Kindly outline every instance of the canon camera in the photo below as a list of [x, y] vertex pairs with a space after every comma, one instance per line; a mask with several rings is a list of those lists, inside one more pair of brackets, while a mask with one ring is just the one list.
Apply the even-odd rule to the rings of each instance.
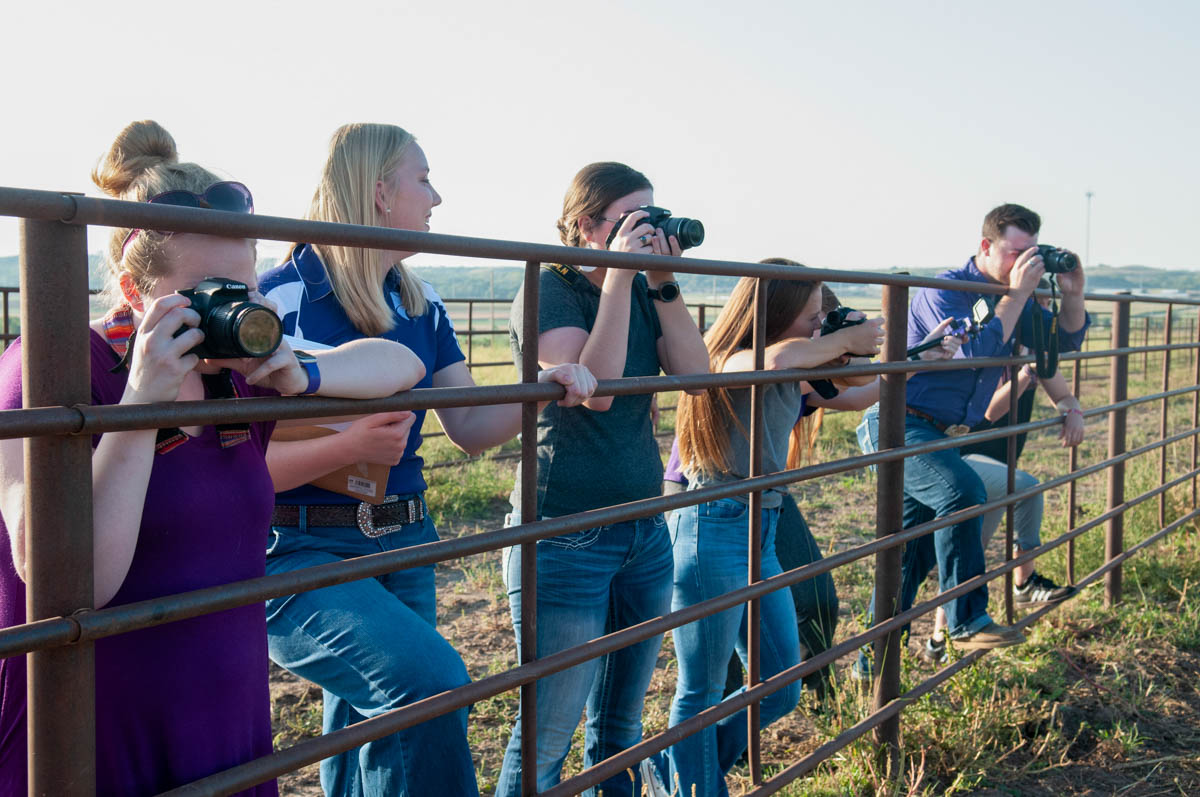
[[[204, 340], [189, 352], [203, 358], [221, 359], [228, 358], [264, 358], [273, 353], [282, 341], [282, 324], [278, 316], [269, 308], [250, 300], [247, 285], [237, 280], [210, 276], [191, 289], [177, 292], [191, 301], [191, 306], [200, 316], [199, 328], [204, 334]], [[183, 334], [188, 327], [182, 327], [175, 335]]]

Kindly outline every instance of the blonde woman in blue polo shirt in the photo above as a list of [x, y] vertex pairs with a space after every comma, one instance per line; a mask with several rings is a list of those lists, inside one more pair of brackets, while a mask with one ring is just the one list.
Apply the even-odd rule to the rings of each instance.
[[[469, 681], [462, 659], [437, 632], [433, 566], [426, 566], [268, 601], [268, 644], [273, 661], [324, 688], [326, 733], [461, 685]], [[273, 444], [268, 461], [278, 494], [267, 560], [267, 572], [277, 573], [435, 541], [438, 536], [427, 514], [419, 449], [424, 411], [375, 414], [359, 419], [340, 433], [315, 440]], [[435, 291], [404, 267], [405, 252], [296, 244], [286, 262], [262, 275], [259, 286], [279, 307], [288, 333], [331, 345], [365, 337], [382, 337], [407, 345], [425, 365], [426, 377], [414, 387], [457, 387], [474, 385], [445, 308]], [[378, 124], [351, 124], [337, 130], [307, 218], [427, 232], [432, 211], [442, 199], [429, 180], [429, 166], [421, 147], [400, 127]], [[466, 733], [467, 710], [463, 709], [322, 761], [321, 778], [326, 795], [470, 795], [478, 793]], [[520, 429], [520, 405], [440, 409], [437, 415], [450, 440], [472, 454], [511, 439]], [[311, 480], [361, 460], [391, 465], [387, 502], [377, 507], [310, 485]], [[573, 406], [590, 397], [596, 381], [584, 367], [572, 364], [544, 370], [538, 379], [565, 385], [564, 405]]]

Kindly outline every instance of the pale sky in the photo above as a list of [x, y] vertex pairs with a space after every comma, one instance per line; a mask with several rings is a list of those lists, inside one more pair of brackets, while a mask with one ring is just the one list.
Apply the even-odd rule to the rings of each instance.
[[[621, 160], [648, 174], [659, 205], [704, 221], [709, 237], [696, 256], [744, 260], [783, 255], [817, 267], [957, 266], [975, 251], [982, 215], [1001, 201], [1025, 203], [1043, 215], [1042, 241], [1085, 250], [1085, 190], [1093, 190], [1091, 262], [1200, 268], [1189, 237], [1200, 209], [1200, 111], [1197, 103], [1199, 3], [1182, 1], [904, 2], [504, 2], [139, 2], [7, 3], [1, 57], [6, 112], [0, 135], [0, 185], [95, 192], [87, 174], [121, 127], [132, 119], [155, 118], [174, 134], [182, 156], [251, 186], [259, 213], [299, 217], [307, 208], [332, 129], [350, 120], [397, 123], [416, 135], [429, 156], [433, 182], [445, 199], [431, 220], [435, 232], [553, 243], [563, 194], [577, 169], [595, 160]], [[0, 255], [17, 253], [17, 223], [0, 217]], [[455, 261], [418, 254], [413, 265]], [[273, 255], [281, 247], [264, 241], [259, 252]], [[96, 230], [90, 248], [100, 250], [103, 232]]]

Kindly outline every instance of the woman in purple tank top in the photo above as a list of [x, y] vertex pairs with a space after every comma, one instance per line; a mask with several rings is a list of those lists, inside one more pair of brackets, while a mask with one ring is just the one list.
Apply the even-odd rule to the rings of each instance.
[[[94, 607], [114, 606], [261, 576], [274, 492], [264, 459], [273, 422], [113, 432], [93, 438]], [[178, 293], [210, 277], [243, 282], [257, 301], [254, 240], [131, 229], [115, 229], [108, 250], [114, 309], [91, 325], [92, 404], [126, 404], [227, 397], [317, 393], [328, 396], [379, 397], [406, 389], [423, 376], [423, 367], [406, 347], [380, 339], [317, 353], [302, 364], [285, 339], [266, 357], [235, 360], [201, 359], [190, 351], [206, 338], [190, 299]], [[272, 752], [264, 608], [252, 605], [99, 640], [95, 646], [97, 794], [106, 795], [155, 794]], [[178, 162], [173, 138], [155, 122], [133, 122], [118, 137], [92, 177], [105, 194], [127, 200], [252, 212], [251, 192], [239, 183], [225, 182], [196, 164]], [[11, 545], [12, 556], [0, 553], [0, 625], [24, 623], [23, 443], [20, 439], [0, 442], [0, 531]], [[0, 660], [0, 794], [15, 794], [27, 791], [24, 657]], [[0, 409], [21, 407], [21, 343], [17, 340], [0, 359]], [[250, 795], [275, 795], [274, 782], [251, 788]]]

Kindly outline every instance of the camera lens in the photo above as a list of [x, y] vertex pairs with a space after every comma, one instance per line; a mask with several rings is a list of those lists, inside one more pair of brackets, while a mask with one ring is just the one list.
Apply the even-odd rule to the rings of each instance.
[[214, 308], [206, 323], [204, 345], [209, 352], [208, 356], [216, 358], [241, 357], [261, 358], [270, 355], [278, 346], [282, 337], [282, 329], [280, 319], [268, 308], [252, 302], [244, 301], [227, 303]]
[[279, 345], [282, 335], [281, 323], [278, 317], [267, 308], [256, 304], [248, 304], [236, 314], [234, 322], [234, 339], [247, 356], [261, 358], [272, 354]]
[[1060, 250], [1053, 246], [1042, 244], [1037, 246], [1039, 254], [1043, 257], [1044, 268], [1047, 273], [1066, 273], [1072, 271], [1079, 266], [1079, 259], [1074, 253], [1064, 250]]
[[677, 239], [682, 250], [698, 246], [703, 243], [705, 235], [703, 224], [697, 220], [684, 218], [671, 218], [665, 226], [664, 232], [668, 237], [674, 235]]
[[1066, 251], [1056, 253], [1054, 272], [1059, 273], [1064, 273], [1072, 271], [1079, 266], [1079, 260], [1073, 253]]

